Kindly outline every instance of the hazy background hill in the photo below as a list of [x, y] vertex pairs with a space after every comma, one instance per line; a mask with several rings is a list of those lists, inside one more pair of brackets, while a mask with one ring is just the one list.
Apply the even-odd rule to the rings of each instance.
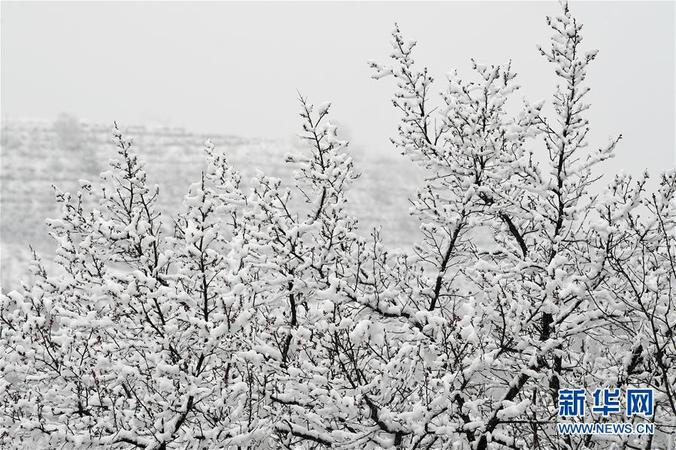
[[[63, 114], [54, 121], [3, 121], [1, 138], [0, 191], [0, 281], [3, 291], [16, 287], [26, 274], [30, 244], [48, 261], [53, 257], [54, 246], [48, 235], [45, 218], [58, 215], [52, 184], [65, 191], [76, 191], [81, 179], [96, 182], [101, 171], [106, 170], [108, 162], [115, 154], [111, 138], [111, 124], [87, 123]], [[247, 184], [257, 170], [287, 180], [292, 177], [292, 168], [283, 162], [285, 156], [301, 144], [296, 140], [283, 141], [260, 139], [246, 139], [226, 135], [193, 133], [181, 128], [130, 126], [122, 128], [133, 137], [139, 153], [146, 164], [150, 182], [160, 185], [160, 207], [166, 214], [173, 215], [191, 183], [197, 181], [204, 166], [203, 144], [208, 138], [219, 148], [225, 149], [230, 159], [242, 173], [242, 181]], [[408, 247], [417, 235], [417, 224], [408, 214], [408, 199], [422, 178], [419, 171], [403, 157], [395, 154], [389, 157], [371, 157], [358, 149], [354, 149], [353, 156], [362, 175], [350, 193], [352, 213], [359, 219], [362, 233], [367, 234], [372, 227], [382, 225], [384, 241], [396, 247]]]

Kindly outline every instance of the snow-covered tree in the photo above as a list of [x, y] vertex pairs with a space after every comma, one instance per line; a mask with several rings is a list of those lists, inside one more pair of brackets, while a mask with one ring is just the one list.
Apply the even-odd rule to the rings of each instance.
[[[628, 210], [593, 193], [600, 174], [597, 167], [612, 155], [619, 137], [601, 149], [588, 151], [586, 141], [590, 126], [584, 115], [589, 106], [584, 102], [586, 69], [597, 53], [582, 51], [581, 27], [565, 4], [562, 16], [547, 19], [553, 33], [550, 48], [539, 51], [551, 63], [560, 82], [552, 102], [553, 118], [543, 114], [543, 105], [526, 105], [514, 118], [505, 110], [506, 99], [516, 88], [511, 67], [473, 65], [478, 81], [465, 82], [452, 73], [440, 107], [430, 97], [432, 80], [426, 69], [417, 70], [411, 55], [415, 43], [404, 41], [398, 28], [393, 35], [393, 66], [373, 65], [376, 78], [393, 76], [398, 84], [393, 104], [403, 112], [396, 145], [429, 172], [428, 184], [420, 190], [412, 211], [421, 218], [424, 240], [416, 249], [416, 264], [422, 266], [406, 288], [418, 299], [413, 315], [433, 317], [441, 324], [431, 342], [439, 346], [428, 371], [446, 388], [431, 397], [441, 406], [422, 405], [430, 418], [411, 444], [424, 446], [463, 441], [477, 450], [491, 447], [559, 448], [589, 448], [600, 443], [558, 434], [555, 427], [559, 389], [582, 387], [591, 392], [598, 387], [621, 387], [650, 382], [661, 392], [657, 408], [667, 409], [655, 422], [662, 433], [661, 438], [623, 438], [619, 446], [671, 446], [664, 438], [673, 432], [673, 387], [675, 374], [666, 361], [674, 356], [673, 323], [674, 299], [668, 293], [643, 305], [640, 298], [621, 300], [632, 305], [630, 320], [620, 302], [627, 283], [617, 252], [626, 245], [642, 247], [648, 232], [620, 231], [617, 222]], [[648, 210], [653, 252], [667, 254], [647, 267], [635, 252], [635, 267], [644, 267], [634, 287], [641, 293], [650, 279], [661, 280], [663, 293], [674, 287], [674, 276], [664, 274], [674, 247], [668, 206], [674, 202], [673, 173], [664, 177], [662, 189]], [[652, 376], [639, 381], [640, 346], [635, 330], [640, 329], [653, 329], [646, 351], [656, 361]], [[610, 188], [615, 197], [627, 185], [621, 180]], [[633, 195], [637, 206], [643, 196], [640, 187]], [[545, 152], [545, 163], [539, 162], [533, 152]], [[620, 323], [625, 327], [625, 335], [615, 332]], [[486, 246], [484, 234], [488, 233], [493, 243]], [[445, 364], [436, 371], [432, 368], [443, 360]], [[615, 240], [627, 242], [618, 248]]]
[[[549, 108], [544, 103], [510, 106], [518, 86], [511, 65], [488, 67], [472, 61], [473, 77], [470, 81], [453, 72], [437, 97], [438, 88], [427, 69], [419, 69], [413, 59], [414, 42], [406, 41], [398, 27], [393, 33], [391, 65], [372, 63], [375, 78], [392, 77], [397, 84], [392, 102], [402, 115], [393, 145], [428, 173], [409, 210], [420, 221], [421, 239], [408, 251], [388, 250], [377, 229], [363, 234], [347, 208], [349, 187], [359, 178], [347, 146], [329, 120], [329, 105], [314, 107], [301, 97], [302, 150], [286, 159], [296, 170], [292, 184], [259, 173], [247, 190], [221, 150], [206, 143], [206, 168], [172, 219], [161, 215], [155, 205], [160, 191], [150, 185], [131, 140], [113, 128], [117, 154], [98, 187], [86, 180], [76, 195], [56, 191], [62, 214], [49, 222], [61, 271], [49, 274], [35, 254], [31, 283], [0, 298], [0, 443], [7, 448], [169, 448], [520, 449], [671, 449], [676, 422], [676, 302], [676, 172], [664, 173], [654, 194], [647, 191], [645, 178], [616, 177], [606, 189], [599, 185], [602, 163], [612, 156], [620, 137], [600, 149], [588, 149], [586, 69], [597, 53], [583, 50], [581, 27], [565, 4], [561, 16], [547, 19], [553, 33], [549, 47], [540, 50], [560, 81]], [[655, 436], [564, 436], [557, 431], [560, 388], [582, 388], [590, 395], [602, 388], [652, 387], [655, 393]], [[586, 422], [614, 420], [587, 412]]]
[[[49, 278], [36, 260], [36, 281], [30, 289], [2, 299], [3, 381], [3, 441], [19, 447], [37, 445], [43, 448], [74, 447], [110, 447], [118, 444], [161, 449], [198, 440], [208, 446], [247, 427], [242, 416], [246, 398], [241, 391], [242, 367], [234, 357], [248, 332], [248, 304], [242, 302], [241, 288], [247, 277], [238, 252], [232, 252], [233, 235], [240, 234], [233, 209], [243, 200], [236, 175], [221, 158], [210, 152], [210, 169], [198, 184], [192, 186], [171, 238], [154, 205], [159, 190], [149, 188], [143, 168], [129, 141], [116, 127], [113, 131], [119, 157], [111, 163], [111, 170], [103, 174], [104, 186], [96, 195], [86, 181], [75, 202], [69, 194], [56, 194], [62, 206], [61, 218], [48, 222], [58, 246], [57, 261], [65, 273]], [[85, 193], [97, 197], [98, 206], [87, 211], [82, 200]]]

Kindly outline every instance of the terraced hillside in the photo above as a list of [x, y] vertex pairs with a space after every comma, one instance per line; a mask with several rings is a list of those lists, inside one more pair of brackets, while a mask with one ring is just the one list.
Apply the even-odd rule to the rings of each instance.
[[[84, 123], [64, 116], [53, 122], [7, 121], [2, 123], [0, 178], [0, 281], [3, 291], [15, 287], [26, 273], [30, 244], [49, 262], [54, 248], [43, 220], [58, 214], [51, 185], [67, 191], [76, 191], [80, 179], [95, 181], [114, 153], [110, 124]], [[160, 208], [170, 215], [179, 206], [189, 185], [197, 180], [204, 165], [202, 145], [209, 138], [217, 147], [226, 149], [230, 159], [240, 170], [245, 184], [258, 170], [289, 181], [292, 170], [283, 162], [284, 155], [294, 150], [294, 143], [260, 139], [244, 139], [227, 135], [191, 133], [185, 129], [135, 126], [126, 128], [126, 132], [132, 136], [147, 167], [149, 179], [160, 186]], [[417, 234], [417, 224], [408, 214], [408, 199], [421, 178], [413, 166], [402, 157], [374, 158], [356, 151], [355, 160], [362, 175], [351, 192], [351, 206], [365, 235], [372, 226], [382, 225], [384, 240], [395, 247], [408, 247]]]

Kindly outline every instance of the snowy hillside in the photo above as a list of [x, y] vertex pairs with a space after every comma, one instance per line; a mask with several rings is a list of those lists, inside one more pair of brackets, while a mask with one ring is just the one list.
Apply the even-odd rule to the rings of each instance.
[[[25, 271], [30, 245], [49, 261], [54, 248], [45, 225], [45, 218], [54, 217], [57, 211], [52, 184], [65, 191], [75, 191], [82, 179], [96, 182], [101, 171], [106, 170], [108, 161], [114, 153], [111, 137], [111, 124], [80, 123], [69, 117], [61, 117], [54, 122], [22, 121], [3, 122], [1, 148], [1, 218], [0, 222], [1, 286], [6, 290], [16, 286]], [[295, 143], [262, 139], [244, 139], [234, 136], [211, 134], [197, 134], [178, 128], [130, 126], [125, 129], [132, 136], [147, 167], [151, 182], [160, 185], [160, 206], [166, 214], [175, 211], [191, 183], [197, 180], [205, 164], [203, 145], [208, 138], [219, 148], [225, 149], [232, 163], [241, 170], [245, 186], [257, 170], [289, 181], [292, 170], [283, 162], [286, 154], [293, 151]], [[408, 197], [414, 192], [420, 177], [416, 168], [403, 157], [393, 153], [392, 157], [379, 159], [360, 156], [356, 150], [355, 160], [362, 175], [350, 193], [351, 211], [360, 219], [360, 228], [365, 235], [372, 226], [382, 225], [384, 241], [394, 246], [409, 247], [418, 230], [415, 222], [408, 214]]]

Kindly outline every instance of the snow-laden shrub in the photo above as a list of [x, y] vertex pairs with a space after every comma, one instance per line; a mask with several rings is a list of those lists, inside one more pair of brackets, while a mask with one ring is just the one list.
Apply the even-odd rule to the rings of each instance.
[[[358, 177], [346, 146], [328, 120], [329, 107], [314, 108], [302, 100], [303, 135], [308, 151], [287, 158], [297, 169], [293, 187], [261, 174], [245, 193], [238, 174], [219, 150], [206, 143], [207, 169], [189, 191], [174, 218], [162, 217], [154, 206], [160, 191], [150, 186], [131, 141], [114, 127], [117, 156], [98, 187], [86, 182], [78, 194], [57, 193], [62, 215], [49, 222], [63, 274], [48, 275], [37, 257], [31, 267], [35, 282], [0, 299], [0, 442], [6, 448], [376, 448], [531, 449], [669, 448], [676, 423], [675, 304], [676, 262], [676, 174], [664, 174], [656, 193], [646, 194], [644, 181], [618, 176], [604, 192], [595, 195], [600, 164], [611, 157], [619, 138], [598, 151], [586, 149], [586, 70], [596, 53], [582, 51], [581, 27], [565, 7], [562, 16], [548, 20], [553, 32], [550, 48], [540, 50], [560, 80], [548, 118], [541, 105], [526, 105], [515, 115], [504, 106], [517, 87], [510, 67], [474, 65], [474, 82], [451, 75], [438, 105], [431, 97], [433, 82], [426, 69], [417, 70], [412, 57], [413, 46], [395, 29], [391, 66], [372, 63], [376, 78], [391, 76], [397, 82], [393, 103], [403, 113], [394, 145], [428, 172], [427, 182], [411, 202], [423, 236], [410, 253], [387, 251], [376, 230], [365, 238], [346, 211], [347, 190]], [[556, 430], [559, 388], [651, 387], [656, 391], [655, 436], [623, 436], [605, 439], [559, 435]], [[533, 150], [546, 155], [545, 164], [533, 157]]]

